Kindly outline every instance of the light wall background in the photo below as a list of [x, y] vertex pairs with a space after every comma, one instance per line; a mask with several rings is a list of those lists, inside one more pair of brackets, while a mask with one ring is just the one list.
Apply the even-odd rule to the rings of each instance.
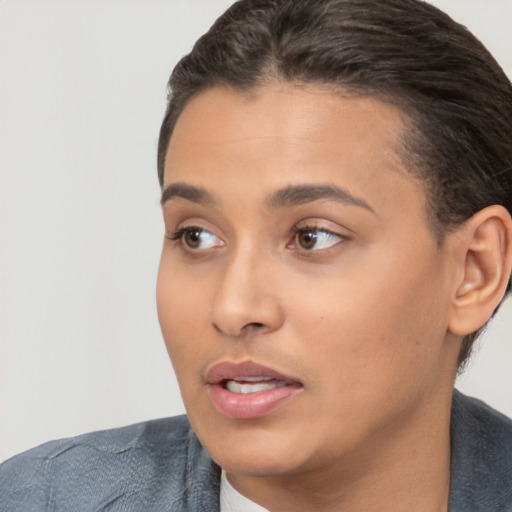
[[[0, 460], [47, 440], [184, 412], [179, 393], [160, 334], [155, 305], [155, 280], [163, 232], [160, 217], [155, 158], [158, 131], [165, 105], [165, 84], [174, 64], [232, 1], [228, 0], [0, 0]], [[508, 299], [482, 343], [477, 357], [458, 386], [512, 416], [512, 301]], [[433, 2], [473, 30], [495, 55], [508, 74], [512, 77], [512, 0], [438, 0]]]

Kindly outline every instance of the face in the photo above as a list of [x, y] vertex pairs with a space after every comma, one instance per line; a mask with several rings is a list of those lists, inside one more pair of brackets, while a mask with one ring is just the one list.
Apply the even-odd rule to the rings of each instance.
[[163, 212], [166, 232], [157, 285], [158, 313], [166, 345], [176, 373], [189, 418], [201, 442], [220, 465], [235, 475], [295, 475], [374, 454], [392, 438], [405, 437], [420, 425], [452, 385], [457, 352], [446, 349], [447, 313], [451, 270], [448, 243], [440, 247], [428, 227], [423, 189], [400, 162], [398, 142], [403, 126], [397, 110], [374, 99], [336, 95], [320, 88], [296, 88], [280, 84], [257, 89], [246, 95], [219, 87], [198, 95], [186, 106], [175, 127], [165, 165]]

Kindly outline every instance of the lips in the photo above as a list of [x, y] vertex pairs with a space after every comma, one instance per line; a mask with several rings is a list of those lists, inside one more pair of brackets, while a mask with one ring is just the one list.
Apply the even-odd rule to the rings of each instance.
[[228, 362], [217, 363], [207, 372], [206, 379], [210, 389], [213, 404], [222, 414], [235, 419], [246, 419], [263, 417], [272, 412], [297, 394], [302, 388], [302, 383], [270, 368], [250, 361], [240, 363]]

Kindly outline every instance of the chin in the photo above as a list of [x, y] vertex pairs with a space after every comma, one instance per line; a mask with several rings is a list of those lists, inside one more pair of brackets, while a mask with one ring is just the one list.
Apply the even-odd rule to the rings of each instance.
[[273, 434], [267, 431], [247, 432], [234, 434], [226, 432], [226, 437], [220, 440], [218, 435], [210, 436], [206, 435], [204, 441], [200, 439], [215, 462], [228, 472], [249, 477], [276, 476], [283, 476], [299, 472], [309, 460], [306, 447], [291, 436], [286, 436], [281, 433]]
[[273, 454], [263, 453], [257, 458], [254, 457], [250, 458], [243, 456], [228, 456], [217, 459], [213, 459], [227, 472], [235, 475], [247, 477], [282, 477], [291, 475], [299, 472], [300, 464], [296, 464], [296, 461], [292, 461], [288, 460], [284, 457], [277, 457]]

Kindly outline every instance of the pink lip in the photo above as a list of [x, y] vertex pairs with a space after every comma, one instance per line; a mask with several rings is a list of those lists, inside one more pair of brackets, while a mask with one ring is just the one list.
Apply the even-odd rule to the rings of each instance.
[[[213, 365], [206, 374], [206, 379], [210, 389], [213, 405], [223, 414], [234, 419], [248, 419], [262, 417], [270, 413], [301, 391], [302, 384], [294, 379], [265, 366], [249, 361], [237, 363], [226, 361]], [[226, 380], [236, 379], [241, 380], [245, 377], [258, 377], [258, 376], [270, 378], [286, 383], [287, 385], [268, 390], [245, 394], [234, 393], [225, 388], [224, 384]]]

